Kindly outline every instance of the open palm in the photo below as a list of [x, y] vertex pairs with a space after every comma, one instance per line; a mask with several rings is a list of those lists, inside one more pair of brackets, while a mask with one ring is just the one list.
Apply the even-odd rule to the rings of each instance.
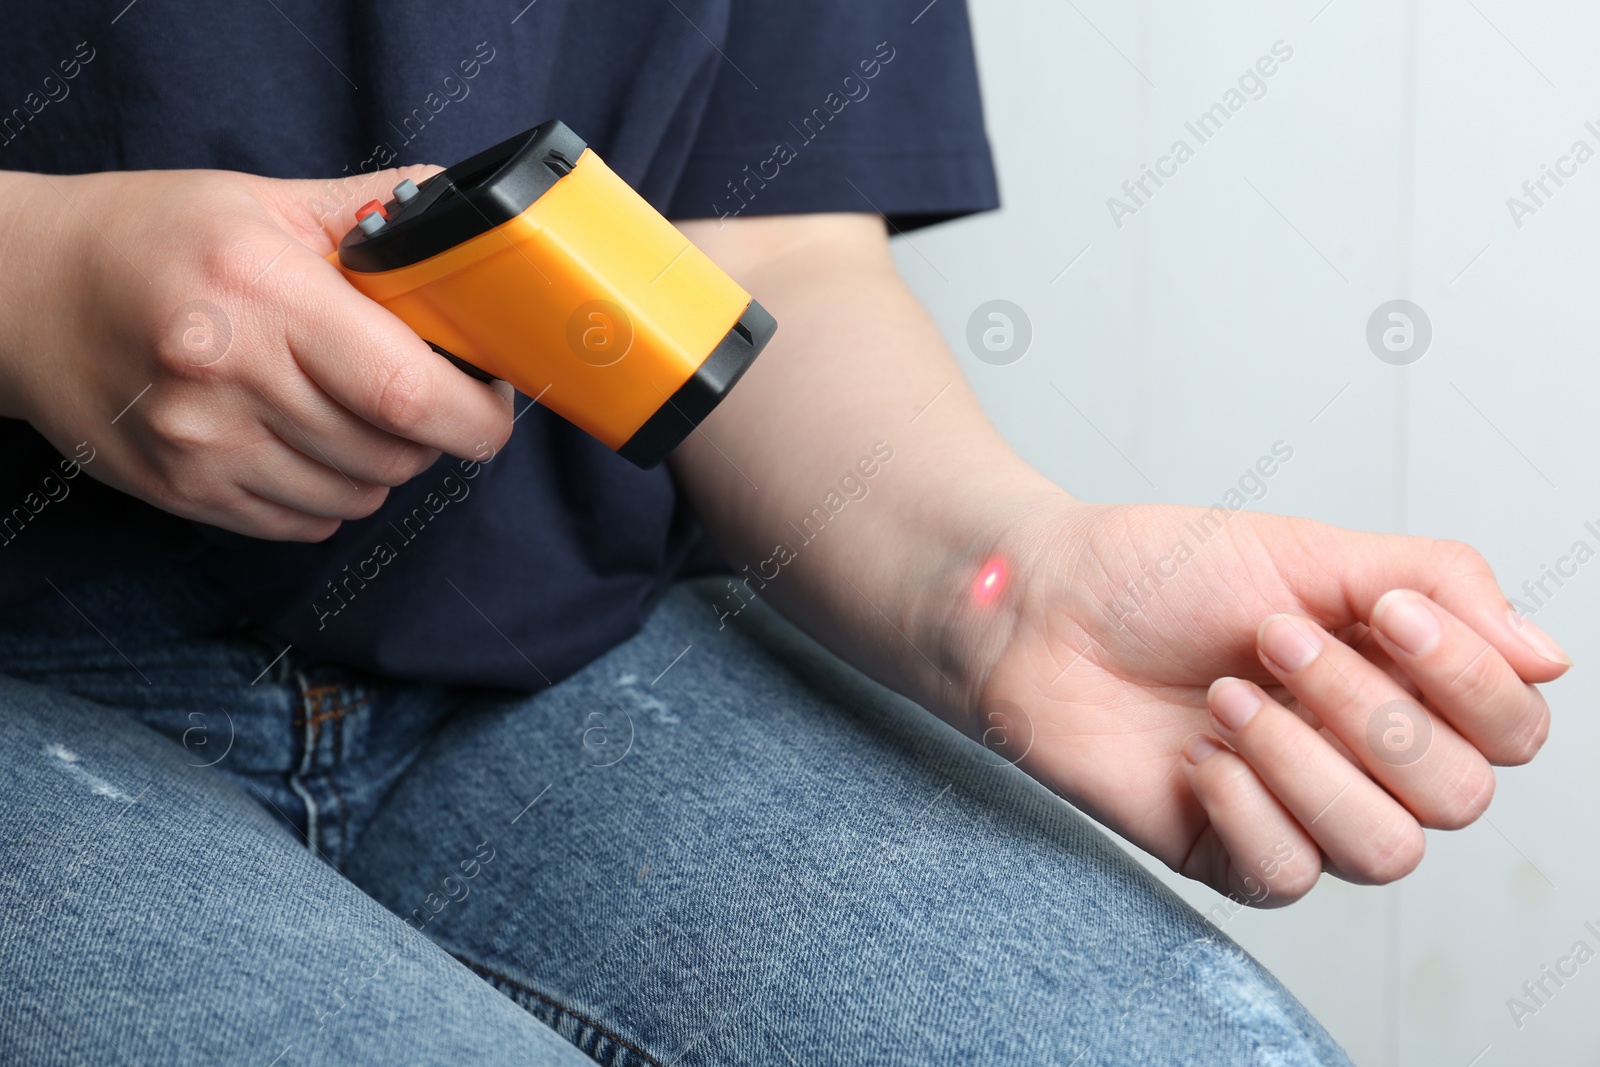
[[1351, 532], [1309, 521], [1212, 508], [1071, 505], [1030, 519], [1010, 537], [1012, 586], [1006, 593], [1016, 623], [987, 676], [978, 706], [984, 740], [1053, 789], [1182, 873], [1242, 900], [1268, 906], [1290, 902], [1309, 890], [1323, 869], [1354, 881], [1385, 882], [1407, 874], [1423, 855], [1422, 827], [1460, 828], [1481, 815], [1494, 790], [1493, 765], [1532, 759], [1548, 732], [1549, 710], [1533, 684], [1557, 678], [1570, 664], [1549, 637], [1511, 611], [1481, 556], [1457, 542]]

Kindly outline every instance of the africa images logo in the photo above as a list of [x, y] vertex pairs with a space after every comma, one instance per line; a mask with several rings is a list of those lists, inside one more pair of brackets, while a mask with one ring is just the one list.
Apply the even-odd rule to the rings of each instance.
[[1137, 214], [1167, 182], [1178, 175], [1180, 167], [1195, 157], [1197, 147], [1211, 141], [1229, 120], [1251, 101], [1262, 99], [1268, 93], [1268, 80], [1295, 55], [1293, 48], [1281, 39], [1271, 45], [1270, 54], [1261, 56], [1239, 76], [1235, 85], [1225, 90], [1220, 99], [1193, 119], [1184, 123], [1185, 130], [1193, 137], [1195, 144], [1191, 145], [1188, 138], [1180, 137], [1173, 142], [1168, 153], [1156, 159], [1154, 166], [1142, 163], [1139, 175], [1122, 183], [1123, 197], [1111, 196], [1106, 203], [1111, 220], [1117, 229], [1122, 229], [1126, 218]]

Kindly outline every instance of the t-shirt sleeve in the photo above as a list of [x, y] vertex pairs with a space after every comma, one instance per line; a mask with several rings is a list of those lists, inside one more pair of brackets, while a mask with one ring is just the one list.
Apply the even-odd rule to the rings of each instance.
[[925, 1], [847, 0], [800, 4], [787, 0], [735, 0], [712, 94], [667, 214], [677, 219], [824, 212], [877, 212], [901, 231], [998, 206], [998, 191], [984, 124], [968, 15], [964, 0]]

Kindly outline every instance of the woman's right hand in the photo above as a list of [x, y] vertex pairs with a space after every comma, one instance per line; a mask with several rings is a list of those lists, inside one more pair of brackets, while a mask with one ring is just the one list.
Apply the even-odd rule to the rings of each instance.
[[383, 198], [401, 178], [424, 179], [438, 168], [416, 167], [326, 182], [277, 180], [219, 171], [126, 172], [68, 176], [10, 174], [0, 218], [0, 415], [25, 419], [68, 457], [86, 440], [96, 459], [84, 469], [100, 480], [167, 511], [246, 535], [313, 542], [378, 509], [389, 491], [430, 466], [441, 452], [481, 460], [503, 445], [511, 431], [510, 393], [474, 380], [434, 353], [398, 318], [354, 289], [327, 260], [360, 203]]

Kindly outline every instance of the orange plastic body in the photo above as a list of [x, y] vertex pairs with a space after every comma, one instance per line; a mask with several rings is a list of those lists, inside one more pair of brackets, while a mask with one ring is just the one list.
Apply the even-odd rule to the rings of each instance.
[[428, 259], [393, 271], [366, 273], [340, 268], [353, 286], [394, 313], [424, 339], [513, 385], [617, 450], [687, 381], [740, 318], [752, 298], [619, 177], [591, 150], [585, 150], [573, 168], [518, 217]]

